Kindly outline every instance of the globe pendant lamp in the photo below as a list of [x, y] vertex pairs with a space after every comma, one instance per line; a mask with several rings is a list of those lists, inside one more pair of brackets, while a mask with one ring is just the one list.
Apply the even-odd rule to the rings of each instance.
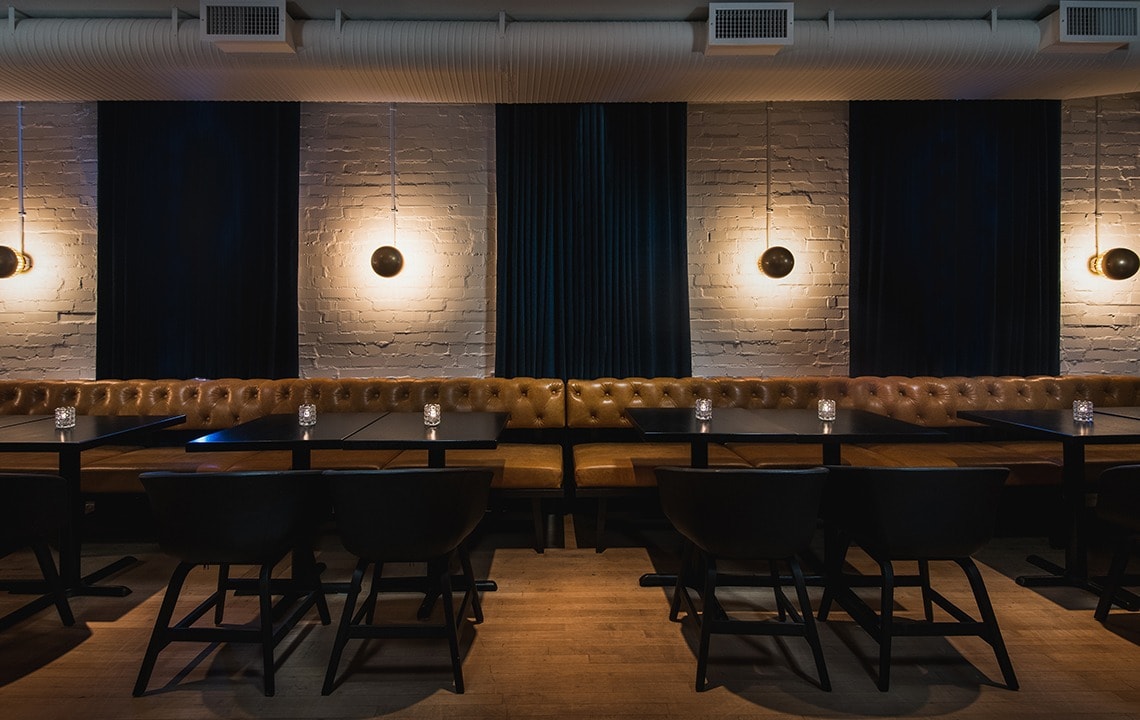
[[772, 212], [771, 195], [771, 169], [770, 114], [771, 101], [765, 104], [765, 153], [766, 157], [765, 172], [766, 189], [765, 194], [766, 205], [765, 212], [765, 231], [766, 249], [759, 258], [758, 267], [766, 276], [776, 279], [786, 277], [793, 270], [795, 262], [793, 254], [786, 248], [781, 246], [771, 247], [770, 242], [771, 216]]
[[392, 244], [379, 247], [373, 253], [371, 257], [371, 265], [374, 272], [382, 277], [389, 278], [399, 274], [403, 267], [404, 261], [403, 255], [395, 245], [397, 230], [397, 203], [395, 147], [395, 131], [396, 109], [394, 102], [389, 105], [389, 146], [392, 232]]
[[1100, 147], [1100, 100], [1098, 96], [1095, 107], [1094, 178], [1094, 238], [1095, 247], [1094, 254], [1089, 260], [1089, 270], [1093, 273], [1114, 280], [1123, 280], [1133, 277], [1140, 268], [1140, 258], [1132, 249], [1121, 247], [1114, 248], [1102, 253], [1100, 252], [1099, 233], [1101, 215], [1099, 205]]

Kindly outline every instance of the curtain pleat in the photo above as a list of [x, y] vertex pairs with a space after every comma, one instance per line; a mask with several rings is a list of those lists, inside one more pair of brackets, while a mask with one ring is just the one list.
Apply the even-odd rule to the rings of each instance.
[[497, 108], [497, 180], [498, 214], [496, 373], [502, 376], [582, 377], [691, 374], [686, 237], [685, 169], [686, 113], [684, 104], [590, 104], [586, 105], [502, 105]]
[[99, 279], [96, 372], [100, 378], [286, 377], [297, 376], [297, 280], [299, 160], [299, 103], [101, 102], [98, 109]]
[[851, 375], [1026, 375], [1059, 373], [1060, 295], [1060, 103], [1056, 101], [930, 101], [926, 102], [852, 102], [850, 108], [851, 330]]

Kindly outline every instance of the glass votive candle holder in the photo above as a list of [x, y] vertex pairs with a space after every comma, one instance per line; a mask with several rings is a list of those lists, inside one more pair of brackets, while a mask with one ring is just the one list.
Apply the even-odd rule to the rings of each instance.
[[76, 408], [72, 406], [55, 407], [54, 414], [55, 427], [59, 429], [67, 429], [75, 427], [76, 423]]
[[317, 419], [317, 408], [315, 404], [301, 404], [298, 408], [298, 425], [306, 427], [316, 425]]
[[437, 403], [429, 403], [424, 405], [423, 410], [423, 419], [425, 427], [435, 427], [439, 425], [441, 421], [441, 406]]
[[695, 400], [694, 413], [697, 420], [706, 421], [711, 420], [712, 416], [712, 403], [711, 399], [705, 398], [698, 398]]
[[1072, 405], [1073, 411], [1073, 418], [1075, 422], [1086, 423], [1094, 421], [1094, 403], [1089, 400], [1075, 400]]
[[832, 399], [820, 399], [818, 403], [818, 418], [822, 421], [834, 421], [836, 418], [836, 401]]

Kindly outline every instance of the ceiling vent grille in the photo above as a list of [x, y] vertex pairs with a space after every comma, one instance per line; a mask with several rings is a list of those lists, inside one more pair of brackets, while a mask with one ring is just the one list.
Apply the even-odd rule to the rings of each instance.
[[709, 4], [708, 36], [706, 54], [775, 54], [785, 46], [792, 44], [794, 19], [792, 2], [776, 2], [772, 3], [713, 3]]
[[268, 53], [296, 52], [293, 36], [292, 20], [286, 11], [284, 0], [227, 0], [223, 2], [201, 1], [200, 18], [202, 39], [213, 43], [225, 52]]
[[1061, 1], [1058, 10], [1040, 21], [1041, 33], [1041, 50], [1045, 52], [1108, 52], [1140, 39], [1140, 2], [1104, 2], [1085, 0]]

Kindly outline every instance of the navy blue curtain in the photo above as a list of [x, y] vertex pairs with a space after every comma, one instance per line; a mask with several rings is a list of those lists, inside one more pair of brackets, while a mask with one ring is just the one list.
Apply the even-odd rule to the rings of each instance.
[[297, 375], [297, 292], [299, 128], [299, 103], [152, 102], [100, 102], [98, 110], [99, 276], [96, 372], [103, 377], [288, 377]]
[[1026, 375], [1059, 373], [1060, 295], [1060, 103], [1056, 101], [932, 101], [924, 102], [856, 102], [850, 103], [851, 375]]
[[500, 105], [497, 109], [497, 312], [495, 373], [501, 376], [579, 377], [624, 376], [685, 376], [691, 374], [686, 237], [686, 108], [684, 104], [554, 104], [550, 105]]

